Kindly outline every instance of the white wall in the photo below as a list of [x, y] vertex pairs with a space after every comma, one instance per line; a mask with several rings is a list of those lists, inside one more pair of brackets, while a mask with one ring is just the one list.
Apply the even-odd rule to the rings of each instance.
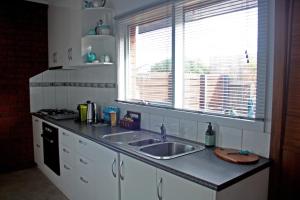
[[153, 4], [153, 3], [167, 1], [165, 0], [107, 0], [108, 2], [108, 6], [112, 7], [115, 11], [115, 14], [118, 15], [123, 14], [130, 11], [146, 6]]

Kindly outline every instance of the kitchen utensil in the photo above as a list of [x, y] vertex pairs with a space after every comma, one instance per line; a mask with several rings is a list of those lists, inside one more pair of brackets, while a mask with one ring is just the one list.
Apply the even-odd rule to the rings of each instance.
[[247, 151], [244, 151], [241, 151], [233, 149], [217, 148], [214, 151], [215, 155], [224, 160], [227, 161], [238, 164], [252, 164], [258, 162], [259, 158], [257, 155], [249, 153], [243, 153]]
[[87, 111], [88, 107], [87, 104], [79, 104], [77, 108], [77, 109], [79, 113], [79, 119], [81, 122], [85, 122], [87, 119]]
[[97, 113], [97, 107], [96, 103], [89, 101], [87, 101], [87, 123], [91, 124], [92, 123], [96, 123], [98, 122]]

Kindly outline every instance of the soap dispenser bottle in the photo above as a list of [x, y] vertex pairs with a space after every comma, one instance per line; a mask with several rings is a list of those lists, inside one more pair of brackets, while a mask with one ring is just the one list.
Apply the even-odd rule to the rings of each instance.
[[205, 146], [208, 147], [214, 147], [215, 145], [215, 131], [214, 133], [213, 128], [211, 122], [208, 122], [208, 126], [207, 130], [205, 134]]

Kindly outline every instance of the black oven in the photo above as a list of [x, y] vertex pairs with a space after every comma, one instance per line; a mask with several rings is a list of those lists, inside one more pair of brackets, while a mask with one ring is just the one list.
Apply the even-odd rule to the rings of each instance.
[[60, 168], [59, 149], [59, 137], [58, 128], [56, 128], [44, 122], [43, 122], [42, 126], [43, 130], [42, 136], [43, 140], [44, 162], [44, 164], [48, 166], [51, 170], [59, 176], [60, 176]]

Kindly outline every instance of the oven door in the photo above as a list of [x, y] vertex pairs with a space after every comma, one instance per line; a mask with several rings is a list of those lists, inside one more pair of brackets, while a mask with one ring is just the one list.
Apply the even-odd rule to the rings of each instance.
[[59, 176], [60, 176], [60, 170], [59, 151], [59, 144], [58, 129], [46, 123], [43, 123], [43, 135], [42, 133], [43, 140], [44, 160], [44, 164], [48, 166], [51, 170]]

